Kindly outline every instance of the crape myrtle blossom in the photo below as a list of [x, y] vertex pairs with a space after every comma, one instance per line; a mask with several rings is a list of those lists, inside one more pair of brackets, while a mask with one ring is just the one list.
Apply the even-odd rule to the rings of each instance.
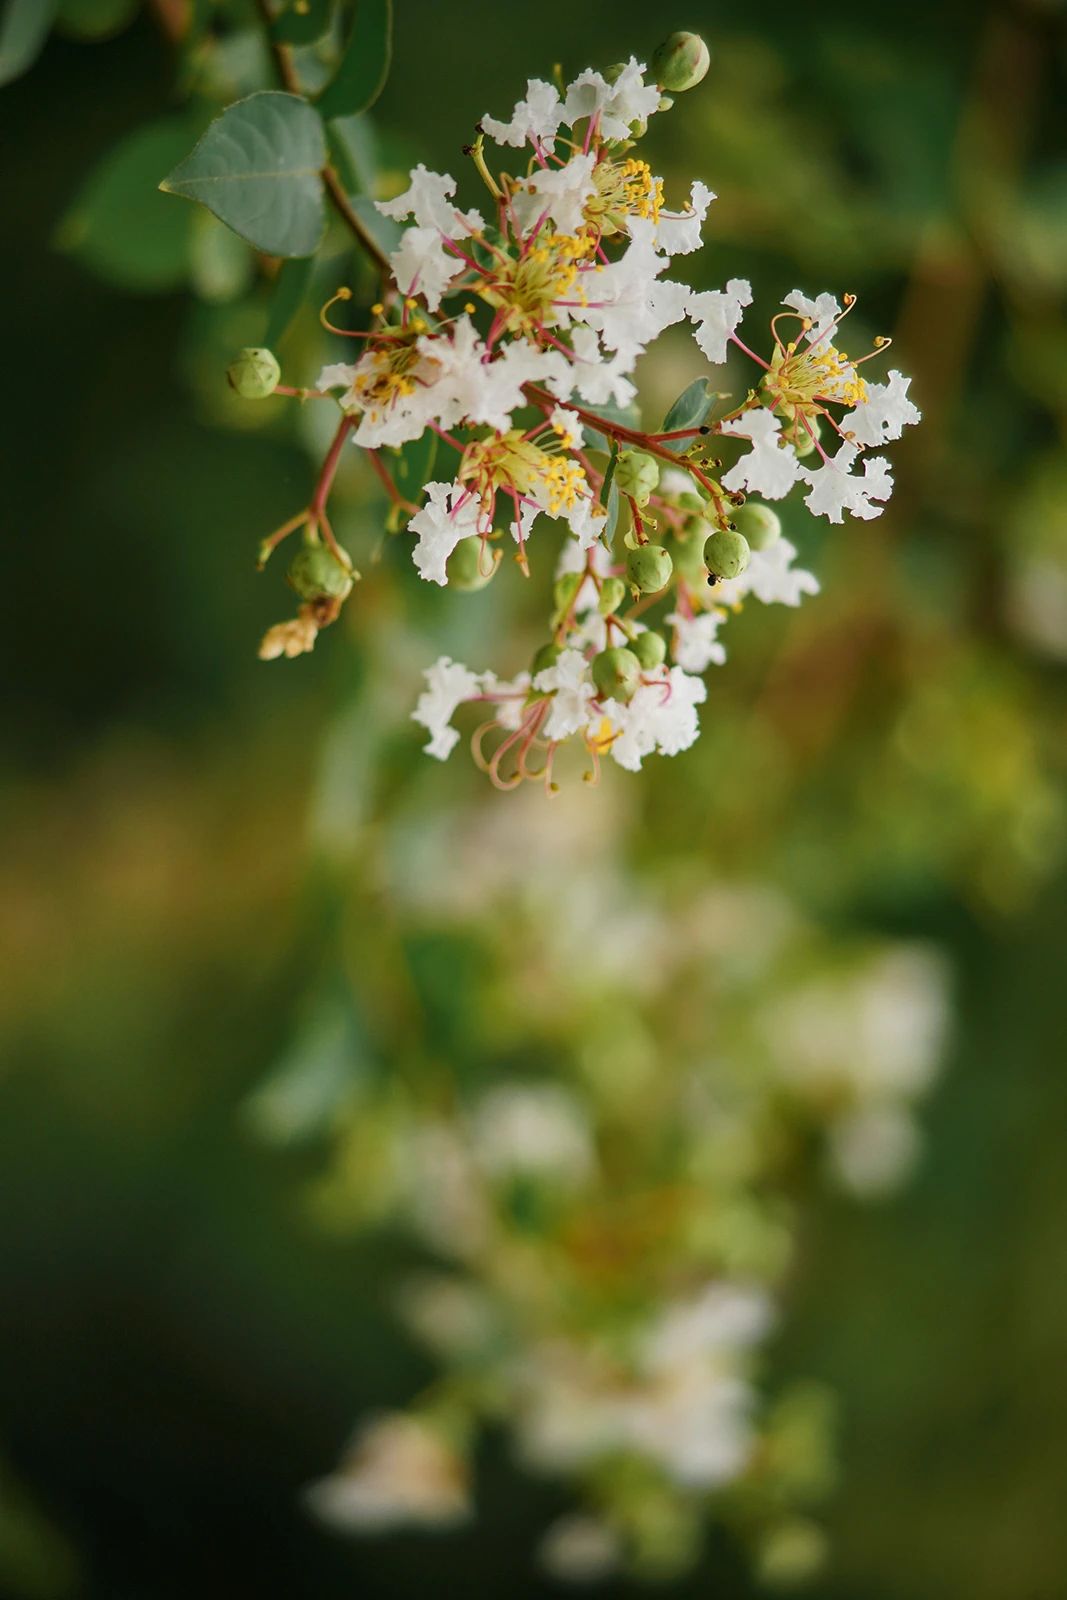
[[[405, 542], [422, 581], [472, 590], [543, 562], [557, 567], [551, 615], [541, 648], [510, 680], [440, 657], [413, 714], [429, 735], [427, 752], [444, 760], [461, 738], [453, 720], [467, 702], [481, 709], [470, 735], [474, 757], [501, 789], [536, 776], [552, 794], [557, 747], [573, 740], [594, 779], [604, 758], [633, 771], [651, 754], [679, 755], [697, 738], [702, 673], [725, 662], [721, 625], [749, 599], [792, 606], [819, 590], [769, 506], [802, 494], [807, 511], [835, 522], [880, 516], [893, 485], [887, 460], [864, 453], [893, 441], [920, 416], [899, 370], [868, 384], [865, 366], [889, 341], [857, 357], [843, 352], [842, 329], [855, 297], [793, 290], [771, 318], [769, 337], [740, 330], [753, 287], [742, 275], [699, 291], [676, 275], [672, 261], [698, 251], [715, 195], [700, 177], [677, 199], [635, 150], [649, 117], [670, 105], [654, 75], [634, 59], [553, 82], [534, 78], [508, 117], [484, 117], [467, 152], [485, 197], [475, 208], [454, 176], [418, 163], [400, 194], [376, 201], [379, 212], [402, 228], [376, 301], [345, 328], [326, 319], [330, 307], [353, 297], [342, 287], [321, 314], [327, 330], [359, 342], [352, 362], [327, 362], [314, 391], [286, 387], [280, 392], [334, 402], [340, 420], [309, 507], [262, 542], [261, 560], [300, 527], [307, 545], [288, 571], [302, 603], [296, 621], [275, 625], [260, 647], [265, 657], [298, 656], [336, 616], [359, 578], [330, 525], [326, 504], [342, 450], [350, 440], [363, 450], [390, 503], [387, 528]], [[639, 359], [667, 329], [681, 325], [693, 334], [694, 377], [658, 429], [639, 419]], [[690, 88], [706, 70], [706, 46], [681, 35], [685, 61], [705, 61], [694, 77], [658, 57], [664, 77]], [[749, 389], [703, 371], [730, 358], [752, 362]]]

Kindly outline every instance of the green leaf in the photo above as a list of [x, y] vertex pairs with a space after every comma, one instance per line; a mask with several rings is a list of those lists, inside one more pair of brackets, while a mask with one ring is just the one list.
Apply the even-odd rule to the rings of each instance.
[[93, 172], [57, 231], [56, 243], [109, 282], [126, 289], [143, 292], [161, 292], [174, 289], [187, 281], [194, 217], [188, 209], [171, 206], [157, 190], [158, 174], [186, 151], [193, 131], [187, 119], [171, 118], [146, 125], [122, 141]]
[[165, 191], [199, 202], [259, 251], [283, 257], [312, 256], [325, 232], [326, 214], [321, 172], [327, 158], [324, 129], [317, 111], [299, 96], [265, 90], [233, 104], [212, 122], [190, 155], [158, 186]]
[[99, 40], [115, 35], [132, 22], [138, 10], [138, 0], [59, 0], [56, 16], [56, 26], [70, 37], [87, 40]]
[[327, 127], [328, 141], [332, 157], [347, 193], [374, 193], [378, 169], [378, 142], [372, 121], [365, 114], [331, 119]]
[[0, 85], [14, 80], [30, 67], [44, 45], [55, 10], [55, 0], [6, 0], [0, 11]]
[[357, 0], [355, 17], [337, 72], [320, 97], [317, 105], [323, 116], [329, 118], [352, 115], [368, 109], [379, 96], [387, 78], [392, 56], [392, 0]]
[[[703, 425], [719, 395], [710, 389], [706, 379], [696, 379], [682, 392], [671, 406], [665, 418], [661, 431], [667, 433], [680, 430], [698, 428]], [[679, 454], [693, 442], [690, 438], [664, 441], [665, 447]]]
[[280, 342], [300, 308], [312, 275], [313, 258], [284, 261], [274, 285], [263, 344], [272, 349]]
[[403, 227], [392, 219], [384, 216], [378, 211], [373, 201], [363, 195], [350, 196], [350, 204], [367, 231], [384, 254], [391, 255], [399, 246], [404, 231]]
[[285, 0], [272, 26], [273, 37], [280, 43], [295, 46], [303, 46], [315, 43], [329, 31], [332, 23], [336, 0]]

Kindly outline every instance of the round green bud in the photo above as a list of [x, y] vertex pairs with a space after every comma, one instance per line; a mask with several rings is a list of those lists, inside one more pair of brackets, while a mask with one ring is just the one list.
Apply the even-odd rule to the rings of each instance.
[[621, 578], [615, 577], [604, 578], [601, 588], [598, 609], [601, 615], [607, 616], [615, 613], [626, 597], [627, 590], [625, 582]]
[[807, 428], [801, 422], [796, 429], [793, 438], [794, 449], [798, 458], [803, 459], [815, 451], [816, 443], [821, 437], [821, 427], [819, 418], [809, 418]]
[[227, 376], [231, 387], [244, 399], [263, 399], [273, 394], [279, 383], [281, 374], [279, 363], [272, 352], [265, 348], [246, 347], [227, 369]]
[[750, 501], [732, 511], [731, 520], [735, 529], [744, 536], [751, 550], [762, 551], [771, 547], [781, 535], [781, 522], [775, 511], [760, 502]]
[[643, 671], [653, 671], [665, 661], [667, 647], [666, 642], [661, 635], [651, 630], [646, 630], [636, 636], [631, 645], [631, 649], [636, 656]]
[[550, 641], [542, 645], [533, 656], [530, 667], [531, 678], [535, 678], [539, 673], [552, 667], [556, 664], [560, 654], [560, 646]]
[[672, 574], [673, 564], [670, 554], [662, 545], [646, 544], [635, 548], [628, 553], [627, 564], [627, 573], [632, 585], [637, 591], [648, 594], [657, 593], [667, 586]]
[[621, 63], [615, 63], [605, 68], [602, 75], [608, 84], [613, 85], [616, 83], [626, 69], [628, 63], [619, 62]]
[[715, 530], [706, 541], [703, 550], [704, 562], [710, 574], [717, 579], [733, 579], [743, 573], [749, 564], [750, 547], [744, 535], [733, 529]]
[[658, 47], [651, 58], [651, 69], [658, 85], [670, 93], [679, 93], [694, 87], [703, 80], [709, 68], [710, 58], [709, 48], [700, 36], [692, 33], [680, 32], [673, 34]]
[[640, 507], [646, 505], [650, 496], [658, 486], [660, 475], [659, 464], [655, 458], [643, 452], [635, 451], [623, 451], [618, 455], [614, 481], [620, 493], [632, 497]]
[[344, 600], [351, 591], [356, 573], [342, 566], [326, 546], [318, 543], [304, 545], [294, 556], [287, 573], [287, 581], [302, 600], [312, 601], [328, 598]]
[[494, 576], [501, 560], [501, 551], [486, 548], [480, 537], [468, 537], [459, 542], [446, 561], [446, 575], [449, 586], [464, 592], [475, 592], [485, 587]]
[[630, 699], [639, 685], [641, 670], [639, 659], [633, 651], [624, 647], [611, 647], [594, 657], [590, 670], [600, 698], [611, 698], [624, 701]]

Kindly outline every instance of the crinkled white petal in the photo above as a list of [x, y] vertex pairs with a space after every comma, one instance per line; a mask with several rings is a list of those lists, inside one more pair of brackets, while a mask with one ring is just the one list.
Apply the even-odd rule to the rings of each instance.
[[752, 450], [741, 458], [722, 478], [722, 485], [733, 492], [745, 489], [771, 499], [780, 499], [786, 495], [798, 479], [800, 467], [793, 445], [781, 442], [779, 418], [766, 409], [752, 407], [739, 418], [721, 424], [721, 433], [750, 439]]
[[433, 229], [448, 236], [461, 235], [484, 226], [482, 216], [475, 210], [459, 212], [452, 198], [455, 194], [456, 180], [449, 175], [431, 172], [420, 162], [411, 172], [411, 184], [405, 192], [391, 200], [376, 202], [376, 209], [385, 216], [399, 221], [413, 215], [416, 227]]
[[533, 689], [553, 694], [549, 715], [542, 729], [543, 737], [552, 741], [567, 738], [587, 726], [592, 716], [591, 703], [595, 695], [595, 690], [585, 658], [579, 650], [567, 649], [562, 651], [554, 664], [538, 673], [533, 680]]
[[466, 270], [466, 264], [444, 249], [438, 229], [415, 226], [406, 230], [397, 249], [390, 255], [390, 266], [396, 283], [402, 294], [421, 294], [431, 312], [439, 308], [443, 295], [455, 278]]
[[798, 290], [793, 290], [783, 299], [782, 304], [794, 310], [812, 321], [812, 327], [807, 333], [808, 340], [813, 344], [819, 343], [830, 334], [841, 314], [842, 309], [835, 297], [828, 292], [820, 294], [814, 301]]
[[724, 291], [704, 291], [691, 295], [686, 313], [694, 324], [694, 339], [711, 364], [720, 364], [726, 360], [728, 341], [742, 319], [742, 308], [752, 304], [752, 290], [749, 281], [735, 278], [728, 281]]
[[718, 629], [726, 618], [726, 612], [716, 608], [710, 611], [688, 616], [679, 612], [670, 613], [665, 619], [674, 629], [672, 652], [675, 663], [688, 673], [703, 674], [711, 664], [723, 665], [726, 659], [725, 647], [717, 638]]
[[900, 438], [905, 426], [917, 424], [921, 419], [921, 413], [907, 395], [911, 379], [892, 369], [886, 383], [868, 385], [865, 399], [840, 419], [840, 426], [844, 432], [853, 436], [854, 442], [864, 448], [879, 446]]
[[528, 141], [551, 149], [563, 117], [563, 106], [558, 92], [554, 86], [542, 80], [528, 80], [526, 95], [515, 107], [510, 122], [504, 122], [487, 115], [480, 120], [486, 134], [498, 143], [518, 148]]
[[571, 375], [571, 382], [578, 395], [590, 405], [604, 405], [612, 403], [621, 408], [628, 406], [636, 395], [636, 387], [627, 377], [640, 350], [634, 355], [615, 352], [610, 357], [603, 354], [596, 331], [583, 325], [572, 328], [571, 341], [575, 359]]
[[563, 109], [563, 121], [572, 127], [577, 121], [599, 114], [600, 133], [607, 139], [624, 139], [629, 137], [631, 123], [646, 120], [658, 110], [661, 96], [658, 86], [644, 83], [645, 66], [632, 57], [613, 84], [609, 84], [601, 74], [592, 70], [583, 71], [568, 87]]
[[632, 218], [630, 225], [630, 243], [620, 259], [584, 276], [583, 289], [589, 300], [582, 313], [583, 321], [599, 333], [604, 346], [632, 362], [667, 327], [684, 318], [693, 295], [690, 286], [658, 278], [670, 263], [655, 252], [655, 225], [650, 219]]
[[583, 225], [585, 204], [597, 191], [592, 175], [596, 160], [594, 152], [577, 153], [563, 167], [537, 169], [513, 195], [512, 204], [516, 219], [524, 232], [530, 229], [546, 214], [561, 234], [575, 235]]
[[447, 583], [446, 562], [460, 540], [479, 532], [482, 519], [482, 507], [478, 496], [458, 484], [433, 482], [426, 485], [424, 506], [410, 519], [409, 528], [419, 536], [413, 551], [413, 561], [422, 578], [443, 586]]
[[748, 566], [739, 578], [722, 581], [715, 588], [715, 598], [725, 606], [737, 605], [750, 594], [764, 604], [784, 604], [791, 607], [799, 606], [802, 595], [816, 595], [820, 589], [819, 581], [810, 571], [792, 566], [797, 553], [796, 547], [786, 537], [779, 537], [767, 550], [751, 552]]
[[440, 760], [446, 759], [459, 740], [459, 732], [450, 726], [451, 719], [460, 704], [479, 693], [481, 680], [479, 676], [443, 654], [424, 674], [428, 686], [418, 699], [412, 718], [430, 733], [431, 738], [424, 748], [425, 752]]
[[657, 751], [665, 755], [674, 755], [690, 747], [699, 735], [699, 723], [695, 707], [706, 699], [706, 687], [701, 679], [687, 674], [678, 666], [666, 670], [654, 682], [642, 684], [628, 702], [621, 704], [613, 700], [606, 701], [603, 710], [617, 732], [609, 751], [616, 762], [627, 770], [638, 771], [644, 757]]
[[835, 456], [816, 470], [800, 467], [800, 476], [811, 486], [804, 502], [813, 514], [825, 516], [830, 522], [841, 523], [845, 511], [862, 520], [870, 520], [880, 515], [885, 506], [872, 504], [875, 500], [886, 501], [892, 493], [893, 482], [888, 461], [881, 457], [865, 459], [862, 476], [851, 471], [860, 453], [857, 444], [841, 444]]
[[688, 210], [684, 214], [661, 213], [656, 226], [656, 248], [667, 255], [689, 254], [699, 248], [702, 242], [701, 230], [710, 204], [717, 196], [699, 179], [692, 186]]

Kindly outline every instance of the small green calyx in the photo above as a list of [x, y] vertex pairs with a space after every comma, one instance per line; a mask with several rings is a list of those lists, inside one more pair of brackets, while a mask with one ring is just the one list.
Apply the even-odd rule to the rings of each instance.
[[590, 670], [600, 698], [626, 701], [632, 697], [640, 683], [641, 665], [638, 657], [631, 649], [624, 647], [611, 647], [594, 657]]
[[735, 530], [744, 536], [751, 550], [762, 551], [771, 547], [781, 535], [781, 522], [776, 512], [762, 503], [750, 501], [732, 511], [732, 520]]
[[654, 594], [664, 589], [670, 580], [674, 568], [670, 554], [662, 545], [646, 544], [629, 551], [627, 562], [627, 573], [633, 588], [639, 593]]
[[280, 366], [272, 351], [266, 348], [245, 347], [227, 369], [227, 377], [230, 385], [241, 398], [253, 400], [267, 398], [276, 391], [281, 375]]
[[651, 630], [646, 630], [636, 636], [632, 643], [631, 648], [638, 660], [643, 671], [648, 672], [654, 671], [664, 663], [667, 649], [666, 642], [661, 635]]
[[660, 472], [659, 465], [655, 458], [643, 452], [626, 450], [620, 453], [617, 462], [614, 481], [620, 493], [631, 497], [639, 507], [644, 507], [659, 484]]
[[705, 543], [703, 553], [705, 565], [714, 579], [732, 579], [741, 575], [749, 565], [750, 549], [746, 536], [734, 529], [720, 529], [713, 532]]
[[460, 541], [447, 559], [446, 574], [449, 586], [464, 592], [475, 592], [484, 588], [494, 577], [502, 558], [500, 551], [488, 548], [479, 537], [470, 537]]
[[287, 573], [287, 581], [301, 599], [311, 602], [327, 599], [345, 600], [351, 592], [354, 582], [359, 576], [351, 567], [345, 568], [324, 544], [310, 543], [304, 545], [293, 558]]
[[679, 32], [673, 34], [660, 45], [652, 56], [651, 69], [659, 86], [671, 94], [684, 92], [700, 83], [707, 74], [710, 64], [710, 54], [707, 44], [698, 34]]

